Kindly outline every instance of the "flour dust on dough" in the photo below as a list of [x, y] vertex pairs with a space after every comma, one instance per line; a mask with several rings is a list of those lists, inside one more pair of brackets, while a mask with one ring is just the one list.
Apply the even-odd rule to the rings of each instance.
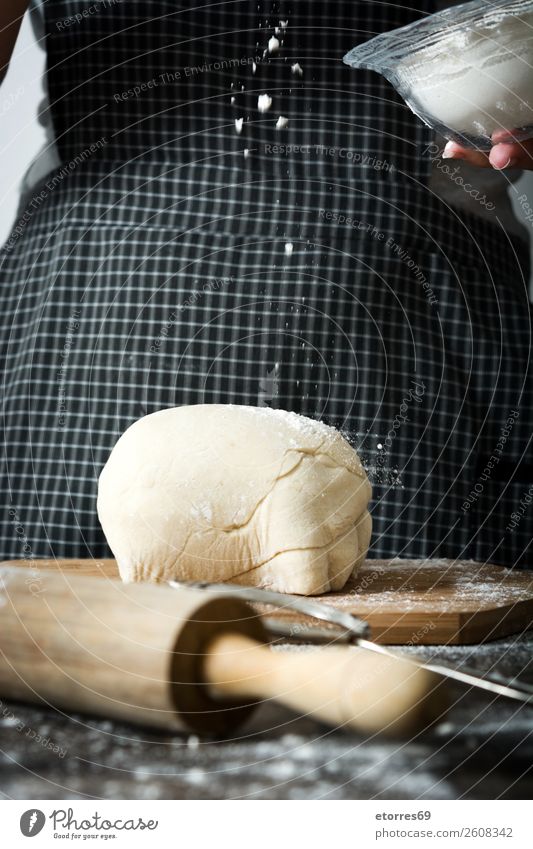
[[310, 595], [341, 589], [366, 557], [371, 531], [371, 519], [367, 509], [372, 489], [357, 454], [336, 429], [296, 414], [274, 409], [227, 405], [199, 405], [165, 409], [138, 420], [119, 438], [99, 478], [98, 515], [124, 581], [205, 580], [253, 585], [282, 592]]

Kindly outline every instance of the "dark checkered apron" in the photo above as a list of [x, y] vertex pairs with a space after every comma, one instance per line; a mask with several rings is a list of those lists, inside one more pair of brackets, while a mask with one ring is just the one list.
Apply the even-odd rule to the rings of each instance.
[[[211, 4], [157, 0], [49, 0], [46, 6], [48, 73], [54, 121], [62, 165], [37, 188], [4, 249], [1, 268], [4, 363], [4, 506], [1, 553], [5, 557], [104, 556], [108, 551], [95, 509], [98, 475], [120, 433], [138, 417], [168, 406], [202, 403], [270, 405], [336, 423], [360, 451], [374, 485], [372, 556], [447, 556], [516, 564], [526, 562], [532, 523], [530, 325], [524, 248], [506, 237], [499, 225], [451, 210], [429, 190], [432, 137], [381, 76], [344, 67], [341, 56], [354, 44], [432, 12], [433, 2], [379, 3], [374, 0], [231, 0]], [[258, 110], [259, 94], [273, 98], [270, 110]], [[264, 52], [272, 35], [281, 41], [279, 52]], [[288, 126], [276, 129], [279, 116], [289, 118]]]

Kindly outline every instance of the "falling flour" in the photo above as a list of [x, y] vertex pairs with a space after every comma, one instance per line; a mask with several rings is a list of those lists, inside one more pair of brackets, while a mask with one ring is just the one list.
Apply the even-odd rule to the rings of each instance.
[[258, 110], [261, 112], [265, 112], [269, 110], [272, 105], [272, 99], [267, 93], [259, 95], [258, 100]]

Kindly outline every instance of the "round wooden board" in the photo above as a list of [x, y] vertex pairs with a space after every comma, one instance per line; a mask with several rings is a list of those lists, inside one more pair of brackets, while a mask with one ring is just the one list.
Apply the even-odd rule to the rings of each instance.
[[[342, 592], [327, 594], [314, 599], [365, 619], [371, 626], [371, 638], [378, 642], [399, 645], [450, 644], [471, 644], [520, 633], [533, 627], [533, 572], [508, 570], [494, 565], [483, 565], [472, 561], [432, 560], [395, 560], [367, 560], [356, 579], [351, 580]], [[54, 569], [105, 578], [118, 578], [118, 570], [114, 560], [72, 560], [9, 561], [9, 565], [17, 565], [38, 569]], [[295, 638], [305, 641], [305, 629], [319, 625], [318, 621], [286, 609], [261, 606], [261, 612], [284, 623]], [[320, 622], [320, 628], [329, 627]]]

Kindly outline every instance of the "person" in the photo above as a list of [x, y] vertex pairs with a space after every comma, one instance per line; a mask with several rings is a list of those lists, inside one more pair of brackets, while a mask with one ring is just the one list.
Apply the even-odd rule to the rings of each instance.
[[[46, 46], [48, 107], [57, 162], [26, 187], [19, 216], [0, 256], [4, 448], [1, 541], [3, 558], [102, 557], [109, 553], [96, 513], [97, 478], [118, 436], [136, 419], [158, 409], [184, 404], [221, 403], [279, 406], [338, 426], [361, 454], [374, 487], [371, 557], [446, 557], [528, 566], [532, 528], [530, 315], [527, 242], [509, 207], [507, 166], [530, 168], [533, 142], [494, 148], [489, 157], [451, 146], [445, 154], [471, 163], [447, 163], [440, 154], [443, 144], [411, 113], [386, 80], [371, 72], [350, 70], [341, 59], [356, 43], [436, 11], [435, 0], [380, 4], [367, 0], [339, 0], [332, 6], [312, 0], [235, 0], [210, 5], [162, 0], [47, 0], [33, 3]], [[0, 11], [2, 65], [6, 65], [26, 2], [11, 0]]]

